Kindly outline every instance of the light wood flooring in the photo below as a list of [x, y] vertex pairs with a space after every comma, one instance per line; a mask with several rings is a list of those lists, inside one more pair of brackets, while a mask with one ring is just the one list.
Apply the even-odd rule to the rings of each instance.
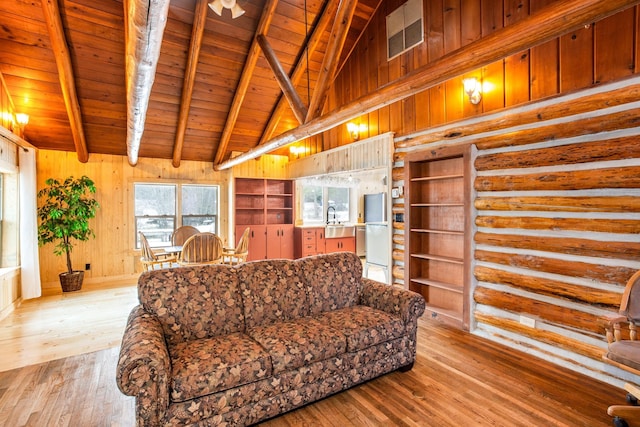
[[[409, 373], [394, 372], [323, 400], [263, 423], [262, 427], [303, 426], [611, 426], [611, 420], [605, 412], [610, 403], [624, 404], [625, 391], [455, 329], [425, 319], [419, 322], [417, 362]], [[128, 312], [137, 302], [135, 286], [118, 286], [45, 298], [24, 304], [0, 323], [0, 360], [5, 372], [0, 372], [0, 426], [134, 426], [134, 401], [118, 392], [114, 379], [119, 345]], [[20, 351], [22, 356], [17, 358], [12, 354]]]

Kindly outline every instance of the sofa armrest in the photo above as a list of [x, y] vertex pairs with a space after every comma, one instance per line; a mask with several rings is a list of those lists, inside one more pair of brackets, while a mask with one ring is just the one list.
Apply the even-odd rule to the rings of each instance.
[[362, 278], [363, 284], [363, 289], [361, 299], [362, 304], [381, 310], [401, 318], [405, 325], [416, 324], [418, 318], [425, 312], [425, 300], [420, 294], [407, 290], [388, 285], [366, 278]]
[[148, 313], [139, 305], [132, 310], [129, 316], [125, 330], [120, 351], [116, 374], [116, 380], [118, 387], [124, 394], [136, 397], [136, 409], [137, 425], [159, 425], [159, 421], [163, 416], [169, 404], [169, 386], [171, 367], [169, 355], [161, 325], [155, 316]]
[[613, 314], [608, 316], [603, 316], [598, 319], [599, 324], [604, 328], [608, 344], [622, 340], [622, 330], [627, 328], [633, 340], [637, 339], [637, 333], [635, 324], [626, 317], [618, 314]]

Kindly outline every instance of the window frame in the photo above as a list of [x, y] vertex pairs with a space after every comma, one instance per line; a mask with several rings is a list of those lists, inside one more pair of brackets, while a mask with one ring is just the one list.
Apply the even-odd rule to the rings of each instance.
[[[302, 194], [302, 200], [303, 208], [300, 217], [304, 224], [311, 225], [327, 225], [329, 220], [327, 213], [329, 206], [329, 189], [344, 189], [348, 192], [347, 196], [348, 210], [347, 219], [338, 221], [341, 224], [351, 222], [354, 215], [352, 197], [353, 195], [351, 186], [343, 186], [308, 182], [302, 182], [300, 185], [300, 194]], [[304, 216], [304, 187], [316, 187], [321, 188], [322, 198], [322, 220], [314, 219], [306, 219]]]
[[[215, 204], [216, 208], [213, 215], [195, 215], [196, 216], [208, 217], [213, 216], [214, 233], [219, 234], [220, 229], [221, 195], [222, 187], [220, 183], [202, 182], [155, 181], [134, 181], [132, 184], [132, 196], [133, 238], [133, 248], [136, 252], [140, 250], [140, 244], [138, 236], [138, 219], [143, 218], [152, 219], [156, 218], [162, 220], [173, 220], [173, 230], [169, 235], [169, 240], [161, 242], [160, 244], [150, 241], [151, 248], [161, 248], [171, 246], [170, 236], [183, 222], [183, 217], [195, 217], [192, 215], [183, 215], [182, 209], [183, 187], [211, 187], [215, 188]], [[174, 201], [175, 212], [174, 215], [136, 215], [136, 199], [135, 194], [137, 185], [175, 186]]]

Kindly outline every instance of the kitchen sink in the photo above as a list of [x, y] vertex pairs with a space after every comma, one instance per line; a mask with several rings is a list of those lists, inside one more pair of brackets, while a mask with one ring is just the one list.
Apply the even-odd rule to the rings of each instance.
[[334, 238], [351, 237], [355, 236], [355, 226], [351, 225], [339, 224], [329, 224], [325, 226], [325, 238]]

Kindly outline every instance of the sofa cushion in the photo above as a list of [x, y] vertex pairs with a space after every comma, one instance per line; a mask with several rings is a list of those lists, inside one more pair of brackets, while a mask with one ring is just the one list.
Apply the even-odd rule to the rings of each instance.
[[352, 352], [356, 351], [403, 336], [405, 332], [405, 328], [403, 322], [397, 317], [392, 316], [384, 312], [365, 306], [360, 305], [323, 313], [314, 317], [314, 318], [323, 324], [339, 331], [346, 336], [347, 347], [347, 351]]
[[251, 262], [242, 264], [238, 268], [238, 277], [243, 299], [245, 321], [248, 328], [296, 319], [308, 315], [308, 305], [306, 292], [299, 276], [298, 262], [288, 260], [270, 260], [266, 262]]
[[247, 333], [267, 350], [271, 357], [274, 374], [293, 369], [315, 362], [324, 360], [346, 352], [346, 338], [342, 333], [311, 318], [306, 317], [294, 321], [277, 323], [249, 329]]
[[308, 292], [310, 316], [325, 312], [352, 306], [358, 304], [362, 288], [362, 262], [355, 253], [347, 252], [339, 252], [337, 253], [327, 254], [299, 259], [302, 280], [303, 279]]
[[167, 342], [169, 346], [190, 340], [208, 338], [244, 331], [244, 316], [241, 297], [235, 270], [227, 265], [209, 265], [205, 266], [184, 267], [142, 272], [138, 282], [138, 296], [141, 304], [147, 312], [154, 314], [162, 325]]
[[191, 341], [182, 343], [175, 346], [170, 350], [172, 363], [171, 396], [172, 401], [179, 402], [221, 391], [267, 378], [271, 375], [272, 371], [270, 356], [260, 345], [243, 333], [236, 333], [225, 336]]
[[609, 359], [637, 370], [640, 370], [640, 341], [630, 340], [624, 340], [618, 341], [609, 344], [609, 350], [606, 356]]

